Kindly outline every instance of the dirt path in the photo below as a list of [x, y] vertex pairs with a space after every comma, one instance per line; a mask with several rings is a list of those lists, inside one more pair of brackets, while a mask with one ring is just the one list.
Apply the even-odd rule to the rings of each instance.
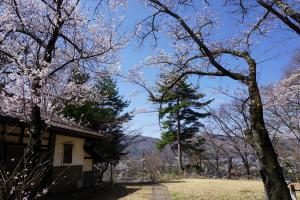
[[171, 200], [171, 199], [170, 195], [166, 186], [160, 185], [153, 185], [152, 188], [152, 192], [150, 200]]

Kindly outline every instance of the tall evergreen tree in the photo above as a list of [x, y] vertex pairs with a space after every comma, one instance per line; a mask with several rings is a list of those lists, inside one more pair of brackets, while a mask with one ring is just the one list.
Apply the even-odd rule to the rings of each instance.
[[[198, 131], [199, 133], [199, 128], [204, 125], [199, 120], [209, 116], [209, 113], [200, 111], [203, 107], [209, 104], [212, 100], [203, 102], [199, 101], [206, 95], [200, 93], [194, 88], [184, 80], [177, 83], [177, 85], [168, 91], [166, 84], [159, 85], [158, 92], [160, 95], [164, 94], [164, 98], [158, 101], [152, 98], [151, 100], [162, 105], [159, 114], [162, 121], [162, 131], [161, 140], [157, 144], [157, 148], [161, 150], [165, 148], [167, 144], [170, 145], [172, 150], [178, 157], [178, 163], [180, 172], [183, 173], [184, 169], [182, 158], [182, 154], [184, 150], [189, 151], [187, 150], [192, 148], [193, 141], [197, 136]], [[178, 151], [175, 153], [175, 148]]]
[[[73, 99], [66, 103], [63, 113], [65, 116], [74, 118], [78, 122], [86, 126], [97, 130], [108, 137], [110, 139], [103, 141], [91, 140], [87, 140], [85, 146], [85, 150], [94, 157], [95, 160], [98, 164], [98, 168], [101, 170], [100, 175], [100, 179], [102, 179], [103, 173], [107, 170], [109, 165], [114, 166], [118, 163], [121, 158], [127, 154], [125, 150], [128, 144], [126, 143], [123, 125], [127, 122], [132, 119], [132, 115], [129, 112], [123, 113], [124, 109], [129, 106], [129, 102], [123, 99], [123, 97], [119, 95], [116, 83], [111, 77], [106, 77], [97, 81], [97, 82], [94, 86], [98, 98], [97, 98], [79, 103]], [[77, 74], [74, 78], [79, 81], [83, 81], [86, 77]]]

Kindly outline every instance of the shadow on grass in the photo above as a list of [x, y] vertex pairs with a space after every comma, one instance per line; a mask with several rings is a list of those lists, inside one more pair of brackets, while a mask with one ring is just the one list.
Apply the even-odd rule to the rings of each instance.
[[151, 182], [127, 183], [123, 183], [110, 185], [104, 184], [96, 187], [90, 188], [81, 189], [71, 192], [67, 192], [60, 195], [54, 195], [50, 198], [51, 197], [42, 198], [42, 200], [118, 200], [121, 198], [136, 192], [140, 190], [145, 186], [159, 186], [163, 183], [177, 183], [186, 182], [181, 180], [177, 180], [175, 181], [166, 181], [153, 183]]
[[168, 181], [162, 181], [158, 183], [183, 183], [187, 181], [179, 180], [170, 180]]
[[83, 200], [117, 200], [121, 198], [137, 191], [141, 189], [139, 188], [130, 188], [126, 187], [126, 185], [117, 184], [115, 185], [110, 185], [102, 186], [94, 189], [93, 194], [89, 194], [85, 196], [84, 196]]
[[63, 194], [58, 195], [54, 195], [51, 197], [45, 197], [40, 199], [43, 200], [117, 200], [121, 198], [137, 191], [141, 189], [142, 188], [131, 188], [121, 184], [116, 184], [112, 185], [103, 185], [96, 187], [77, 190], [72, 192], [68, 192]]

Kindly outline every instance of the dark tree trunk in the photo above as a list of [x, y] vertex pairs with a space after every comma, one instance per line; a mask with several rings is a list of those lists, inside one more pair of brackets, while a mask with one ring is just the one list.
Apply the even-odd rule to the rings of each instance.
[[278, 158], [271, 141], [267, 130], [265, 126], [263, 115], [263, 108], [262, 104], [259, 90], [256, 79], [256, 64], [252, 59], [249, 64], [250, 67], [249, 72], [249, 77], [248, 86], [250, 101], [250, 109], [251, 131], [253, 138], [252, 142], [255, 148], [257, 156], [260, 162], [261, 168], [261, 176], [264, 184], [266, 195], [268, 200], [291, 200], [290, 192], [285, 181], [282, 169], [279, 163]]
[[[32, 87], [33, 97], [33, 101], [31, 104], [31, 115], [29, 127], [30, 133], [30, 140], [26, 150], [24, 154], [25, 157], [29, 157], [32, 158], [33, 166], [38, 165], [39, 162], [42, 157], [41, 147], [43, 134], [43, 123], [41, 115], [40, 100], [40, 91], [41, 87], [39, 81], [39, 79], [37, 79], [33, 81]], [[44, 174], [44, 176], [36, 186], [32, 188], [31, 192], [28, 199], [32, 199], [37, 195], [38, 191], [41, 191], [43, 187], [46, 187], [46, 185], [41, 185], [47, 183], [46, 179], [47, 173]]]
[[219, 157], [217, 154], [216, 159], [216, 168], [217, 174], [219, 178], [222, 178], [221, 171], [220, 173], [219, 161]]
[[31, 139], [30, 141], [31, 149], [34, 153], [39, 153], [40, 151], [42, 136], [42, 125], [43, 123], [41, 117], [41, 113], [40, 108], [36, 105], [34, 104], [32, 107], [31, 116], [32, 116], [30, 125]]
[[42, 137], [43, 129], [43, 123], [41, 115], [41, 109], [39, 105], [41, 103], [39, 97], [40, 99], [40, 91], [39, 91], [41, 88], [40, 81], [38, 78], [33, 81], [32, 88], [34, 98], [36, 98], [32, 103], [31, 108], [30, 135], [31, 136], [30, 139], [29, 150], [35, 153], [40, 153]]
[[247, 158], [242, 158], [243, 163], [246, 173], [247, 179], [250, 179], [251, 176], [250, 171], [250, 166], [248, 161]]
[[103, 182], [103, 176], [105, 171], [103, 170], [101, 170], [99, 177], [99, 182]]
[[250, 165], [248, 159], [248, 153], [242, 154], [244, 153], [240, 153], [240, 156], [242, 160], [245, 171], [245, 172], [247, 179], [250, 179], [251, 175], [250, 170]]
[[101, 182], [103, 182], [103, 178], [104, 174], [108, 169], [108, 168], [110, 161], [108, 161], [107, 163], [106, 161], [104, 168], [102, 169], [101, 170], [99, 178], [100, 183]]
[[180, 134], [177, 135], [178, 142], [177, 146], [178, 150], [178, 162], [179, 166], [180, 174], [183, 175], [184, 169], [182, 159], [182, 154], [181, 145], [181, 141]]
[[[180, 128], [181, 130], [180, 118], [180, 114], [178, 109], [177, 114], [177, 142], [178, 142], [177, 146], [178, 156], [178, 160], [180, 175], [183, 175], [184, 173], [184, 169], [182, 160], [182, 156], [181, 141], [181, 133]], [[179, 104], [179, 98], [177, 98], [177, 107]]]
[[110, 179], [109, 181], [112, 185], [113, 181], [113, 166], [114, 165], [110, 164]]
[[197, 172], [200, 176], [202, 172], [203, 172], [202, 161], [202, 156], [200, 156], [198, 164], [196, 167], [197, 168]]
[[232, 171], [233, 166], [232, 157], [229, 157], [228, 160], [228, 165], [227, 178], [231, 179]]

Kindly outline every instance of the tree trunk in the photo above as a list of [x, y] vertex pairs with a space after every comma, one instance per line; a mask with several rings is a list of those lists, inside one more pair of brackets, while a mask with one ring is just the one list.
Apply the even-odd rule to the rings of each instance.
[[200, 156], [198, 164], [196, 167], [197, 167], [197, 172], [200, 176], [202, 172], [203, 172], [202, 161], [202, 156]]
[[219, 157], [217, 153], [216, 160], [216, 166], [217, 174], [219, 178], [223, 178], [222, 177], [220, 170], [219, 163]]
[[178, 150], [178, 162], [179, 166], [180, 174], [183, 175], [184, 168], [183, 166], [182, 157], [181, 142], [180, 135], [179, 133], [177, 137], [178, 141], [178, 146], [177, 144]]
[[227, 178], [231, 179], [232, 169], [233, 168], [232, 157], [229, 157], [228, 160], [228, 165]]
[[110, 178], [109, 183], [112, 184], [113, 182], [113, 166], [114, 165], [110, 164]]
[[100, 183], [101, 182], [103, 182], [103, 177], [105, 172], [107, 171], [110, 161], [108, 161], [107, 163], [106, 161], [104, 168], [102, 169], [101, 170], [99, 178]]
[[282, 169], [279, 163], [278, 158], [271, 141], [267, 130], [265, 126], [263, 115], [263, 108], [262, 104], [259, 90], [256, 79], [256, 63], [252, 60], [249, 65], [249, 75], [248, 86], [250, 102], [250, 113], [251, 129], [253, 137], [253, 144], [255, 148], [257, 156], [259, 160], [261, 167], [261, 176], [264, 184], [266, 195], [268, 200], [291, 200], [290, 192], [285, 181]]
[[[40, 161], [42, 155], [41, 148], [43, 133], [43, 123], [41, 115], [40, 100], [40, 93], [39, 91], [41, 88], [39, 81], [39, 79], [35, 80], [34, 80], [32, 85], [33, 101], [31, 104], [31, 115], [29, 127], [30, 133], [30, 140], [25, 152], [24, 151], [24, 156], [27, 157], [33, 158], [32, 163], [33, 161], [33, 166], [37, 165]], [[33, 187], [29, 196], [29, 199], [33, 199], [37, 194], [38, 192], [42, 190], [43, 187], [46, 187], [46, 185], [42, 185], [47, 182], [45, 177], [47, 176], [47, 173], [43, 173], [39, 184]]]
[[38, 80], [35, 80], [32, 87], [33, 93], [36, 99], [35, 98], [33, 103], [32, 101], [31, 112], [30, 131], [31, 136], [30, 140], [30, 144], [29, 150], [34, 152], [35, 153], [40, 153], [40, 149], [41, 145], [43, 128], [43, 122], [41, 116], [41, 110], [38, 104], [41, 103], [37, 101], [41, 100], [39, 98], [40, 96], [38, 90], [41, 88]]
[[247, 179], [250, 179], [251, 174], [250, 173], [250, 168], [249, 163], [247, 159], [248, 158], [242, 158], [242, 159], [246, 173]]
[[[184, 173], [184, 169], [182, 161], [182, 154], [181, 143], [181, 139], [180, 135], [181, 133], [180, 128], [181, 130], [180, 118], [180, 114], [178, 109], [177, 114], [177, 142], [178, 142], [177, 146], [178, 156], [178, 160], [180, 175], [183, 175]], [[177, 107], [179, 104], [179, 98], [177, 98]]]

